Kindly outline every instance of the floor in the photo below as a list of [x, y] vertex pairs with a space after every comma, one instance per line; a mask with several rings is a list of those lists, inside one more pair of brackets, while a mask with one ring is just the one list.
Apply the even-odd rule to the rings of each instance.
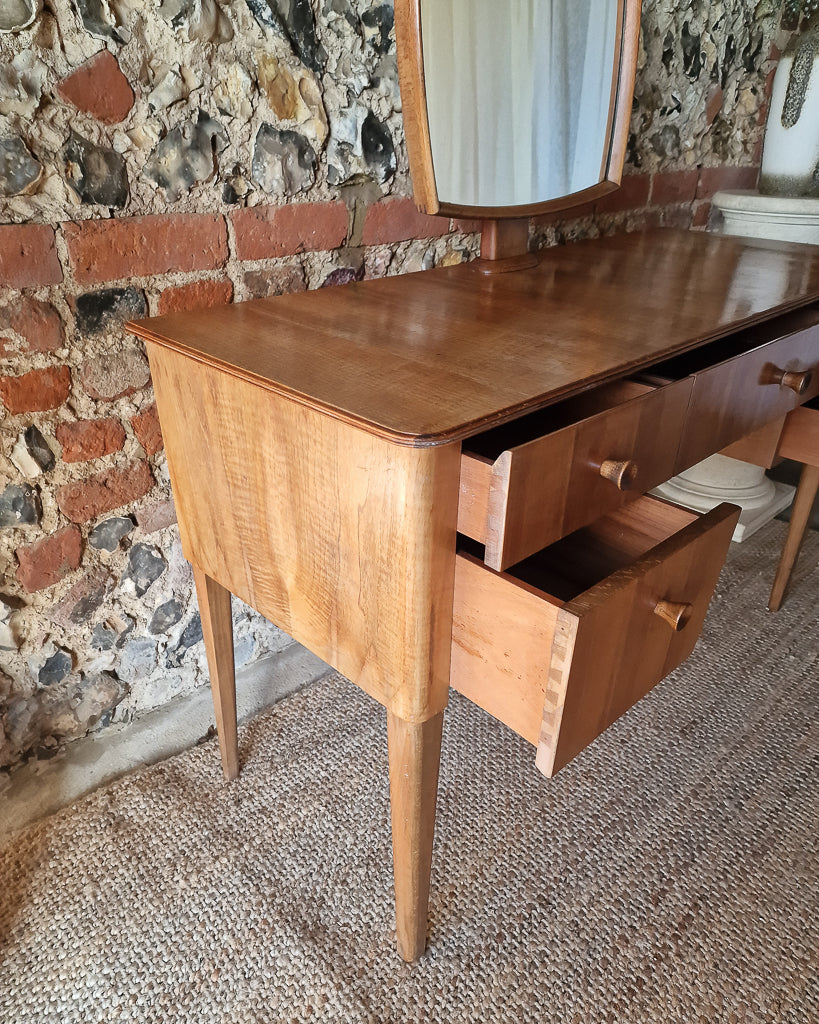
[[[46, 816], [136, 768], [156, 763], [192, 746], [207, 735], [214, 722], [210, 688], [205, 686], [129, 723], [114, 726], [70, 744], [49, 760], [31, 761], [7, 775], [0, 774], [0, 838]], [[284, 650], [237, 671], [237, 710], [240, 723], [246, 721], [262, 710], [327, 674], [330, 670], [326, 664], [296, 643]]]

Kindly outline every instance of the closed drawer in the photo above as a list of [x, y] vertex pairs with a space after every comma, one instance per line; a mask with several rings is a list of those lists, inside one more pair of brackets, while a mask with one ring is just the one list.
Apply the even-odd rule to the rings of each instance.
[[819, 309], [811, 307], [703, 347], [653, 368], [648, 379], [658, 383], [693, 375], [690, 407], [675, 466], [675, 473], [681, 472], [717, 451], [783, 417], [799, 405], [819, 393]]
[[450, 684], [538, 747], [537, 765], [545, 775], [552, 776], [691, 653], [700, 631], [740, 510], [724, 504], [702, 516], [652, 498], [643, 497], [502, 573], [487, 568], [476, 555], [461, 551], [457, 556]]
[[672, 475], [691, 390], [691, 380], [685, 379], [660, 385], [625, 380], [606, 385], [487, 432], [466, 442], [461, 460], [461, 482], [458, 531], [485, 545], [485, 563], [499, 571], [628, 502]]

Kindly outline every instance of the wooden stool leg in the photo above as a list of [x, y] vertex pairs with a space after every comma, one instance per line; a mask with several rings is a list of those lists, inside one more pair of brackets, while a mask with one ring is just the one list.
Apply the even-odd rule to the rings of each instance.
[[193, 571], [199, 606], [208, 665], [224, 776], [226, 780], [236, 779], [239, 772], [234, 656], [230, 591], [194, 566]]
[[426, 941], [428, 902], [442, 733], [443, 712], [421, 724], [409, 723], [388, 712], [388, 733], [397, 944], [400, 955], [407, 961], [414, 961], [424, 952]]
[[776, 611], [780, 608], [784, 594], [798, 555], [819, 485], [819, 467], [805, 464], [803, 468], [792, 509], [788, 532], [768, 603], [769, 611]]

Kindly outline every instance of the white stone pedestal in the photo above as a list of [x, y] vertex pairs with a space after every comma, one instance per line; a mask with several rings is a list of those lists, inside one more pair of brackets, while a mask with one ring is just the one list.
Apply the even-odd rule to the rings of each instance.
[[754, 191], [737, 191], [716, 192], [712, 200], [712, 205], [723, 214], [722, 234], [819, 244], [819, 198], [795, 198], [761, 195]]
[[[663, 484], [652, 492], [676, 503], [698, 511], [707, 511], [724, 501], [739, 505], [742, 512], [733, 536], [734, 541], [740, 542], [771, 520], [792, 502], [795, 488], [769, 480], [762, 468], [720, 455], [715, 455]], [[753, 191], [719, 191], [711, 202], [723, 215], [722, 233], [749, 237], [800, 242], [819, 245], [819, 199], [765, 196]]]
[[693, 510], [705, 513], [723, 501], [740, 506], [742, 511], [732, 539], [737, 542], [744, 540], [772, 519], [792, 502], [795, 488], [769, 479], [762, 468], [722, 455], [716, 454], [658, 487], [651, 493]]

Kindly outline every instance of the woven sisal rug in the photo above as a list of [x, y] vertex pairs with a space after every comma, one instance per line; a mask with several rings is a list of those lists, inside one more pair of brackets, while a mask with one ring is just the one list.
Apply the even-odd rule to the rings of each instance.
[[394, 951], [385, 720], [382, 709], [337, 675], [285, 701], [241, 732], [243, 771], [237, 784], [222, 783], [215, 742], [127, 777], [17, 835], [0, 853], [0, 1021], [7, 1024], [134, 1021], [238, 1024], [312, 1022], [638, 1022], [808, 1024], [819, 1016], [817, 635], [819, 534], [810, 534], [782, 612], [772, 616], [764, 607], [785, 526], [777, 522], [733, 551], [694, 657], [550, 783], [534, 770], [534, 749], [455, 694], [445, 729], [427, 955], [415, 965], [404, 964]]

